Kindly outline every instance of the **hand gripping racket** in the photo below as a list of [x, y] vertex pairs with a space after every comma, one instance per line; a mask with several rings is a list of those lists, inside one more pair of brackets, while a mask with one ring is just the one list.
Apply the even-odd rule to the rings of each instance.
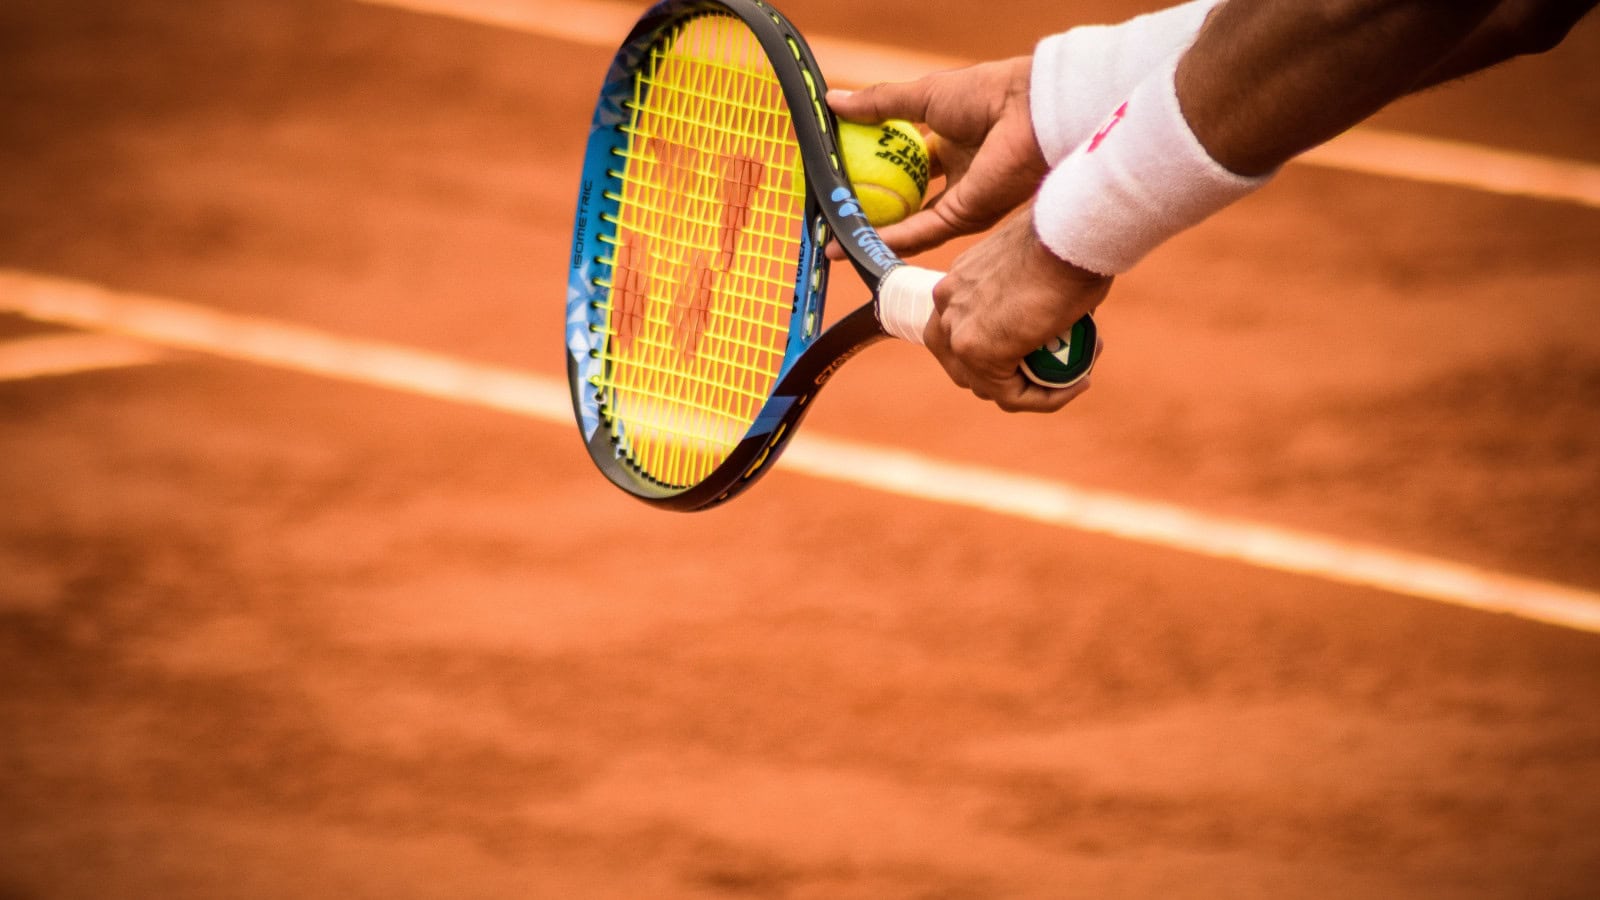
[[[665, 0], [644, 13], [611, 63], [597, 104], [582, 173], [568, 288], [566, 335], [569, 383], [580, 430], [596, 466], [616, 485], [651, 504], [682, 510], [704, 509], [733, 497], [770, 468], [820, 389], [846, 360], [870, 343], [891, 335], [918, 343], [934, 308], [931, 291], [943, 274], [903, 264], [869, 226], [850, 187], [819, 67], [799, 33], [780, 13], [758, 0]], [[1082, 378], [1093, 364], [1097, 334], [1087, 316], [1054, 342], [1026, 359], [1024, 373], [1044, 385], [1064, 388]], [[822, 247], [833, 237], [875, 297], [824, 331], [820, 326], [829, 267]]]

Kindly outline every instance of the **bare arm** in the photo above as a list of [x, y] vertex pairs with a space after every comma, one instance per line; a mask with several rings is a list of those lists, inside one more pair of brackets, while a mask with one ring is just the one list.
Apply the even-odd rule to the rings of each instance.
[[1596, 5], [1596, 0], [1333, 0], [1288, 4], [1249, 0], [1230, 0], [1214, 13], [1179, 68], [1178, 89], [1184, 112], [1197, 136], [1219, 162], [1242, 175], [1269, 171], [1295, 155], [1346, 130], [1403, 95], [1485, 69], [1519, 55], [1543, 52], [1557, 46], [1575, 24]]
[[[905, 223], [884, 228], [883, 237], [900, 252], [913, 255], [957, 236], [986, 230], [1032, 196], [1052, 161], [1042, 157], [1029, 116], [1031, 57], [1019, 57], [926, 76], [911, 82], [880, 84], [855, 93], [830, 92], [829, 102], [839, 114], [862, 122], [897, 117], [925, 122], [937, 136], [948, 189]], [[1406, 86], [1407, 91], [1421, 90], [1487, 68], [1514, 57], [1549, 50], [1600, 0], [1498, 0], [1478, 24]], [[1124, 68], [1102, 74], [1106, 84], [1064, 84], [1059, 102], [1099, 122], [1126, 94], [1119, 92], [1101, 108], [1103, 95], [1130, 73]], [[1191, 29], [1186, 37], [1138, 31], [1139, 39], [1152, 41], [1154, 46], [1129, 54], [1143, 60], [1173, 41], [1187, 45], [1198, 25], [1192, 16], [1174, 17], [1180, 6], [1141, 19]], [[1249, 6], [1248, 0], [1235, 0], [1228, 6]], [[1116, 40], [1101, 27], [1103, 40]]]
[[1258, 175], [1272, 171], [1296, 155], [1344, 131], [1407, 92], [1440, 66], [1496, 9], [1496, 0], [1305, 0], [1291, 4], [1265, 0], [1229, 0], [1213, 16], [1177, 69], [1177, 91], [1183, 113], [1196, 137], [1216, 161], [1237, 174]]
[[1555, 48], [1578, 21], [1595, 8], [1598, 0], [1501, 0], [1493, 12], [1449, 54], [1423, 76], [1413, 90], [1421, 90], [1492, 67], [1517, 56], [1542, 53]]

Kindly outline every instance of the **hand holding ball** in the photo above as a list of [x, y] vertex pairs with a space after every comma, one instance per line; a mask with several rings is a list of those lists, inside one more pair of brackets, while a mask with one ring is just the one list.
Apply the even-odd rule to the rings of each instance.
[[840, 120], [838, 124], [845, 168], [867, 220], [875, 227], [883, 227], [900, 221], [919, 209], [928, 185], [930, 159], [927, 145], [915, 125], [905, 120], [891, 119], [878, 124], [862, 124]]

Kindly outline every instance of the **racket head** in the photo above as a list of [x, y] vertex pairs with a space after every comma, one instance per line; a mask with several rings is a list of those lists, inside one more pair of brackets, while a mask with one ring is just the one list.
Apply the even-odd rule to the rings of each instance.
[[[611, 61], [596, 107], [582, 171], [567, 297], [566, 357], [575, 413], [591, 458], [611, 481], [642, 500], [670, 508], [697, 509], [726, 499], [770, 465], [812, 395], [837, 365], [813, 372], [818, 356], [805, 353], [819, 340], [828, 270], [822, 247], [840, 220], [841, 241], [871, 285], [897, 261], [866, 224], [844, 173], [821, 74], [799, 34], [780, 14], [756, 0], [666, 0], [645, 13]], [[833, 362], [881, 334], [871, 316], [851, 315], [835, 329]], [[846, 234], [856, 218], [865, 229], [866, 244]]]

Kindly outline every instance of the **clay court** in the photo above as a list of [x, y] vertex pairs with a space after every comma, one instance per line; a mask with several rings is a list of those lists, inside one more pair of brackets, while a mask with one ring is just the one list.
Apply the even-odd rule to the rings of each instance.
[[[1588, 898], [1600, 891], [1600, 127], [1600, 20], [1586, 20], [1559, 51], [1399, 103], [1337, 153], [1290, 165], [1272, 186], [1169, 244], [1118, 283], [1099, 316], [1108, 347], [1089, 394], [1053, 417], [1008, 416], [954, 388], [922, 349], [884, 343], [850, 362], [824, 393], [789, 457], [745, 497], [707, 514], [662, 513], [623, 495], [593, 469], [564, 404], [562, 309], [578, 167], [598, 81], [633, 7], [581, 2], [459, 3], [451, 15], [339, 0], [12, 0], [0, 7], [0, 839], [0, 898], [62, 898]], [[782, 9], [812, 36], [858, 41], [844, 75], [1025, 53], [1041, 33], [1152, 8], [1131, 2], [869, 5], [787, 0]], [[899, 481], [844, 479], [858, 459], [886, 462]], [[1507, 186], [1528, 171], [1552, 173], [1561, 196]], [[843, 276], [828, 301], [835, 316], [867, 299]], [[498, 7], [550, 28], [460, 14]], [[1048, 516], [1024, 512], [1041, 495], [1070, 500]], [[971, 477], [977, 498], [944, 489]]]

